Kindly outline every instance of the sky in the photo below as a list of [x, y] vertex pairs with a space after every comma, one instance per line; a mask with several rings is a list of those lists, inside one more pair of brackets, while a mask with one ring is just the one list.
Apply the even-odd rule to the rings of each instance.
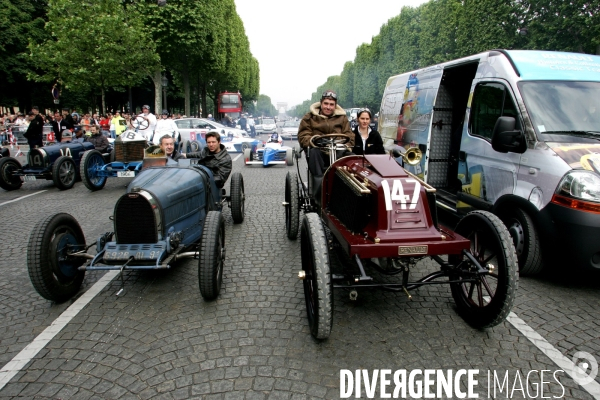
[[318, 86], [324, 84], [329, 76], [340, 75], [346, 62], [353, 61], [356, 54], [356, 48], [363, 43], [371, 43], [372, 37], [378, 35], [381, 27], [391, 18], [399, 14], [403, 6], [417, 7], [426, 0], [369, 0], [365, 1], [347, 0], [235, 0], [237, 11], [243, 22], [253, 56], [258, 60], [260, 71], [260, 94], [268, 95], [275, 106], [279, 102], [287, 102], [289, 108], [309, 99]]

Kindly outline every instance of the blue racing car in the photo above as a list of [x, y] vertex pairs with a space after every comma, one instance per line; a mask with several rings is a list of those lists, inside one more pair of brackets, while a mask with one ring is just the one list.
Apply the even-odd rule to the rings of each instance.
[[284, 164], [288, 166], [294, 166], [294, 151], [291, 147], [283, 146], [279, 143], [266, 143], [264, 147], [255, 150], [251, 149], [246, 149], [244, 152], [244, 160], [246, 165], [250, 165], [257, 164], [265, 167], [273, 165]]

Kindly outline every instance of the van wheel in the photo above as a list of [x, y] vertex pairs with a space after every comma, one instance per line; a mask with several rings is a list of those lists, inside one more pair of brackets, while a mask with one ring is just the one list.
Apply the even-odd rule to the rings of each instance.
[[539, 238], [534, 225], [528, 214], [519, 208], [515, 208], [504, 215], [503, 221], [507, 228], [512, 238], [517, 254], [519, 265], [519, 273], [523, 276], [539, 274], [543, 268], [543, 262]]

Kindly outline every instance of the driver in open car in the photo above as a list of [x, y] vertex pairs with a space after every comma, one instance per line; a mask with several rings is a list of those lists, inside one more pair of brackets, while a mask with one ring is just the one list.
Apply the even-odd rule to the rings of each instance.
[[205, 136], [207, 146], [200, 151], [183, 154], [183, 158], [199, 158], [198, 164], [204, 165], [212, 171], [217, 187], [222, 188], [230, 175], [232, 170], [232, 160], [224, 145], [220, 143], [221, 137], [217, 131], [209, 131]]
[[[314, 103], [310, 106], [310, 110], [302, 119], [299, 126], [298, 139], [300, 146], [307, 149], [308, 155], [308, 167], [313, 179], [313, 187], [319, 188], [324, 172], [330, 164], [328, 150], [311, 147], [311, 137], [319, 135], [337, 134], [349, 137], [346, 146], [351, 149], [354, 146], [355, 136], [351, 130], [349, 121], [343, 108], [337, 104], [337, 94], [331, 90], [327, 90], [322, 95], [320, 102]], [[348, 155], [346, 150], [343, 155]]]

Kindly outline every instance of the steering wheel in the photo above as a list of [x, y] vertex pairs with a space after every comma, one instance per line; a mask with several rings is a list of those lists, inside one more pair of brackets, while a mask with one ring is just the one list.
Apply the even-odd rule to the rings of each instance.
[[137, 116], [131, 120], [131, 125], [137, 129], [140, 130], [144, 130], [148, 128], [150, 123], [148, 119], [145, 118], [140, 116]]
[[310, 143], [311, 147], [325, 148], [332, 144], [337, 145], [343, 145], [349, 142], [350, 138], [349, 136], [339, 133], [333, 133], [335, 134], [317, 135], [310, 137]]

